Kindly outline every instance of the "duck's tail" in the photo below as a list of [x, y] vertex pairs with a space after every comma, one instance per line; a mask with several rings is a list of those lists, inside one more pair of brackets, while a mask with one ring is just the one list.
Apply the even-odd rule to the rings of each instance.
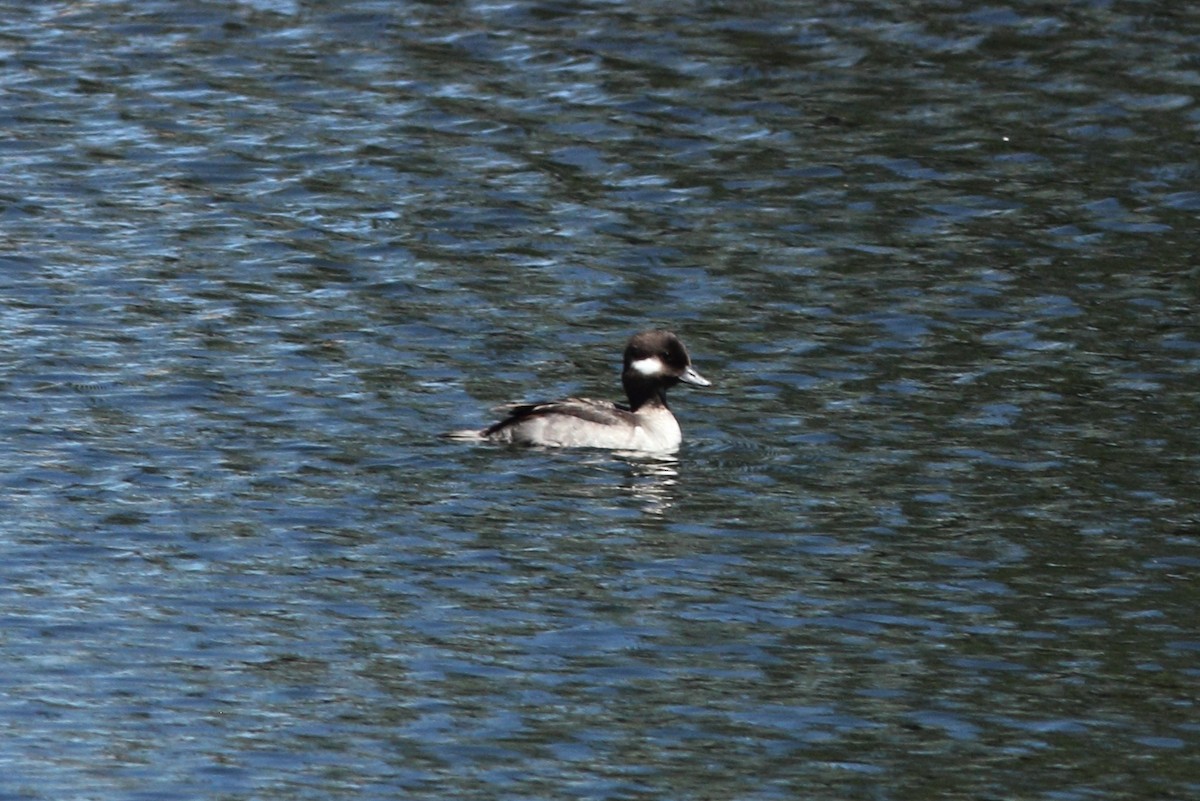
[[486, 438], [484, 430], [470, 429], [464, 429], [462, 430], [456, 430], [445, 432], [440, 435], [443, 438], [464, 441], [482, 441]]

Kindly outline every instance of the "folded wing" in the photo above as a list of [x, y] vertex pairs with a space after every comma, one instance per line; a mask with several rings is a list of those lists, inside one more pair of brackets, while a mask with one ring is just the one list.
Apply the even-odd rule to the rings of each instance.
[[525, 404], [515, 404], [499, 407], [508, 413], [505, 418], [484, 430], [483, 436], [488, 437], [512, 426], [546, 415], [563, 415], [599, 425], [611, 426], [625, 423], [632, 419], [632, 414], [626, 409], [611, 402], [581, 398], [568, 398], [563, 400]]

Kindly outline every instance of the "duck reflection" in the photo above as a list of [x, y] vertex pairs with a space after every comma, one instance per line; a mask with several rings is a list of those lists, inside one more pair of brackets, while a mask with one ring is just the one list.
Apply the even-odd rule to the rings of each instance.
[[648, 454], [644, 452], [619, 452], [614, 455], [629, 468], [621, 485], [623, 489], [642, 504], [642, 510], [648, 514], [663, 515], [674, 506], [674, 492], [677, 484], [679, 459], [670, 454]]

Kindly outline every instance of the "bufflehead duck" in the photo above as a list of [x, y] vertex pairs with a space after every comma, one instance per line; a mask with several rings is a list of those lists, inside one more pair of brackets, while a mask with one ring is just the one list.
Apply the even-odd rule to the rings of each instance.
[[677, 450], [681, 443], [681, 429], [666, 403], [665, 390], [681, 382], [701, 387], [711, 384], [692, 367], [686, 348], [676, 335], [666, 330], [651, 330], [635, 334], [625, 348], [622, 381], [629, 405], [582, 398], [508, 406], [506, 418], [480, 431], [451, 432], [450, 437], [543, 446], [588, 447], [634, 451], [667, 452]]

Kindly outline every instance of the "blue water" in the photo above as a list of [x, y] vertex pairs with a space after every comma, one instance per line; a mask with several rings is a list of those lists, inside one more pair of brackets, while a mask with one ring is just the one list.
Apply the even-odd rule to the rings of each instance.
[[[1200, 794], [1197, 609], [1200, 350], [1195, 252], [1198, 11], [1137, 3], [680, 3], [7, 3], [0, 15], [0, 232], [1, 430], [0, 477], [0, 799], [488, 798], [677, 799], [1184, 798]], [[492, 405], [573, 393], [615, 398], [621, 346], [630, 333], [654, 325], [677, 330], [713, 387], [672, 392], [686, 445], [674, 459], [500, 448], [439, 440], [438, 433], [494, 420]]]

